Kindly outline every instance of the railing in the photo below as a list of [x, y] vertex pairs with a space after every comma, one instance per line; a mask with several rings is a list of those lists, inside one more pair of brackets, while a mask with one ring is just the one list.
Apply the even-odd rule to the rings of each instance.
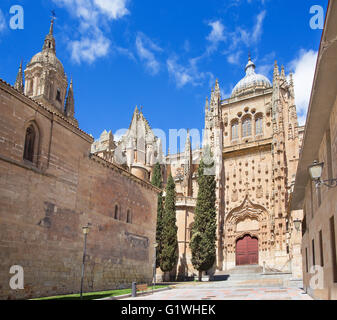
[[178, 196], [176, 199], [176, 206], [186, 206], [195, 207], [196, 205], [197, 199], [192, 197], [186, 197]]

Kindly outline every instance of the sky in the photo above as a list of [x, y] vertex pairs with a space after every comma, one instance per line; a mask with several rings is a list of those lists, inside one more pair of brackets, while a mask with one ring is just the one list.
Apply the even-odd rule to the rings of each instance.
[[[212, 87], [218, 78], [223, 99], [228, 98], [237, 82], [244, 77], [244, 69], [250, 52], [258, 72], [272, 80], [274, 60], [285, 67], [286, 73], [294, 72], [296, 102], [300, 124], [304, 126], [321, 37], [323, 30], [310, 28], [311, 13], [310, 8], [314, 5], [322, 6], [325, 16], [328, 0], [197, 0], [191, 1], [117, 0], [0, 0], [0, 78], [14, 85], [21, 58], [25, 66], [36, 53], [41, 51], [44, 39], [49, 30], [52, 9], [56, 12], [54, 34], [56, 41], [56, 54], [63, 64], [68, 78], [72, 77], [75, 97], [75, 114], [81, 129], [98, 138], [104, 129], [116, 132], [123, 128], [128, 128], [136, 105], [140, 107], [152, 128], [159, 128], [168, 134], [169, 130], [185, 128], [202, 130], [204, 126], [204, 109], [206, 97], [210, 97]], [[10, 29], [11, 9], [12, 5], [21, 5], [24, 11], [24, 29]]]

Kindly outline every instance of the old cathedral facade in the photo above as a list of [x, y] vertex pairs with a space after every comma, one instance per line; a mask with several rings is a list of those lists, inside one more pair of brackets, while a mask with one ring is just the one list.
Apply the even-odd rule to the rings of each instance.
[[210, 147], [215, 160], [214, 172], [217, 184], [217, 261], [212, 272], [228, 270], [238, 265], [260, 265], [271, 271], [291, 272], [294, 278], [301, 278], [302, 263], [300, 250], [301, 234], [295, 230], [293, 220], [302, 218], [302, 212], [292, 214], [289, 209], [289, 202], [295, 177], [304, 128], [299, 126], [295, 104], [294, 85], [292, 74], [287, 77], [283, 65], [281, 71], [275, 62], [272, 82], [266, 77], [255, 72], [256, 67], [250, 57], [245, 69], [246, 76], [237, 83], [229, 99], [222, 99], [218, 79], [205, 106], [205, 125], [202, 147], [192, 150], [191, 137], [187, 135], [184, 152], [164, 156], [160, 140], [153, 133], [142, 112], [136, 108], [129, 129], [119, 142], [115, 144], [111, 132], [104, 131], [99, 140], [94, 143], [92, 152], [112, 161], [122, 161], [127, 169], [141, 178], [149, 181], [154, 164], [158, 161], [163, 164], [162, 171], [165, 183], [168, 175], [172, 172], [176, 185], [177, 198], [176, 205], [176, 214], [178, 230], [179, 260], [174, 275], [183, 278], [196, 274], [191, 263], [191, 255], [189, 244], [198, 190], [197, 176], [198, 166], [205, 145]]
[[[119, 141], [115, 141], [112, 133], [105, 130], [97, 141], [80, 129], [75, 116], [75, 103], [72, 80], [69, 85], [63, 66], [56, 56], [53, 20], [44, 42], [43, 49], [32, 58], [24, 70], [21, 64], [14, 87], [0, 80], [0, 104], [2, 111], [0, 130], [0, 183], [1, 221], [0, 228], [1, 262], [0, 281], [8, 284], [8, 271], [11, 265], [26, 265], [28, 286], [19, 296], [23, 298], [45, 295], [76, 292], [80, 270], [82, 243], [81, 226], [88, 224], [92, 225], [88, 246], [88, 270], [85, 281], [86, 290], [101, 290], [124, 286], [134, 280], [151, 282], [155, 239], [157, 194], [161, 191], [150, 184], [153, 166], [160, 161], [165, 184], [170, 172], [176, 183], [176, 214], [178, 230], [179, 260], [174, 274], [179, 278], [197, 274], [192, 265], [189, 245], [198, 190], [198, 163], [206, 146], [210, 147], [215, 159], [214, 173], [217, 184], [217, 259], [213, 271], [226, 271], [238, 265], [258, 264], [274, 271], [291, 271], [296, 279], [301, 277], [300, 234], [295, 230], [289, 204], [298, 161], [303, 129], [298, 125], [292, 76], [287, 77], [283, 68], [274, 67], [273, 82], [255, 72], [255, 65], [250, 57], [245, 69], [246, 75], [235, 87], [230, 98], [222, 99], [218, 80], [205, 107], [205, 127], [202, 146], [192, 150], [192, 139], [188, 133], [183, 152], [164, 155], [161, 140], [155, 135], [142, 111], [136, 108], [129, 128]], [[12, 298], [9, 288], [1, 287], [0, 296]]]

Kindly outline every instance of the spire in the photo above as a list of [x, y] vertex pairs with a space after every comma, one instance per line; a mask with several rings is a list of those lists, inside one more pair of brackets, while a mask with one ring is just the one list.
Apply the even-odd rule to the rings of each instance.
[[52, 35], [53, 37], [53, 32], [54, 18], [52, 18], [50, 26], [49, 35]]
[[18, 73], [16, 79], [15, 83], [14, 88], [18, 90], [19, 92], [24, 93], [23, 75], [22, 68], [22, 59], [21, 61]]
[[283, 65], [281, 67], [281, 79], [286, 80], [285, 69]]
[[74, 99], [73, 86], [73, 82], [71, 78], [70, 86], [68, 92], [67, 98], [66, 100], [65, 111], [65, 115], [70, 118], [74, 118]]
[[207, 96], [206, 98], [205, 109], [206, 113], [209, 109], [209, 101]]
[[190, 152], [191, 150], [191, 144], [190, 135], [190, 131], [191, 130], [187, 129], [187, 136], [185, 144], [185, 152]]
[[273, 117], [272, 115], [273, 120], [279, 119], [278, 118], [279, 108], [280, 96], [280, 92], [279, 73], [279, 69], [277, 63], [277, 61], [275, 61], [274, 69], [273, 84], [272, 106], [272, 111]]
[[294, 73], [290, 73], [289, 78], [290, 93], [293, 98], [295, 97], [294, 87], [293, 74]]
[[245, 68], [246, 74], [247, 75], [251, 75], [255, 73], [255, 69], [256, 67], [254, 63], [251, 59], [251, 56], [249, 52], [248, 61], [248, 62]]
[[54, 52], [52, 53], [56, 54], [55, 41], [53, 34], [54, 22], [54, 18], [55, 20], [54, 16], [51, 21], [50, 30], [49, 28], [49, 33], [45, 38], [43, 47], [43, 51]]
[[274, 68], [274, 80], [278, 75], [279, 77], [279, 70], [278, 66], [277, 61], [275, 61]]
[[216, 79], [215, 88], [214, 90], [217, 95], [220, 95], [220, 89], [218, 79]]

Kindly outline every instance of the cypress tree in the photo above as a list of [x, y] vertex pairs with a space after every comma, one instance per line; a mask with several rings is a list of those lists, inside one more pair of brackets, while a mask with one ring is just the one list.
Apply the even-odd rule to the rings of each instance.
[[178, 258], [178, 242], [177, 237], [176, 214], [176, 210], [175, 205], [176, 199], [175, 184], [172, 175], [170, 174], [167, 184], [166, 189], [166, 195], [164, 209], [163, 221], [162, 238], [162, 251], [160, 261], [160, 267], [163, 272], [168, 272], [172, 271], [177, 262]]
[[[158, 268], [160, 265], [160, 258], [162, 250], [162, 227], [163, 229], [162, 221], [164, 208], [163, 207], [163, 197], [162, 192], [158, 194], [157, 207], [157, 217], [156, 238], [156, 242], [158, 245], [156, 249], [156, 267]], [[161, 167], [159, 163], [156, 163], [156, 164], [153, 172], [151, 184], [155, 186], [161, 189], [162, 189], [163, 185], [161, 170]]]
[[[214, 162], [210, 158], [206, 159], [207, 155], [201, 160], [198, 171], [198, 183], [199, 187], [195, 211], [194, 222], [192, 229], [192, 237], [190, 242], [190, 246], [192, 254], [192, 263], [195, 269], [199, 271], [199, 281], [201, 281], [202, 271], [207, 271], [213, 266], [216, 259], [216, 209], [215, 205], [216, 197], [216, 183], [214, 175], [210, 175]], [[210, 156], [210, 151], [208, 149], [209, 154]]]

